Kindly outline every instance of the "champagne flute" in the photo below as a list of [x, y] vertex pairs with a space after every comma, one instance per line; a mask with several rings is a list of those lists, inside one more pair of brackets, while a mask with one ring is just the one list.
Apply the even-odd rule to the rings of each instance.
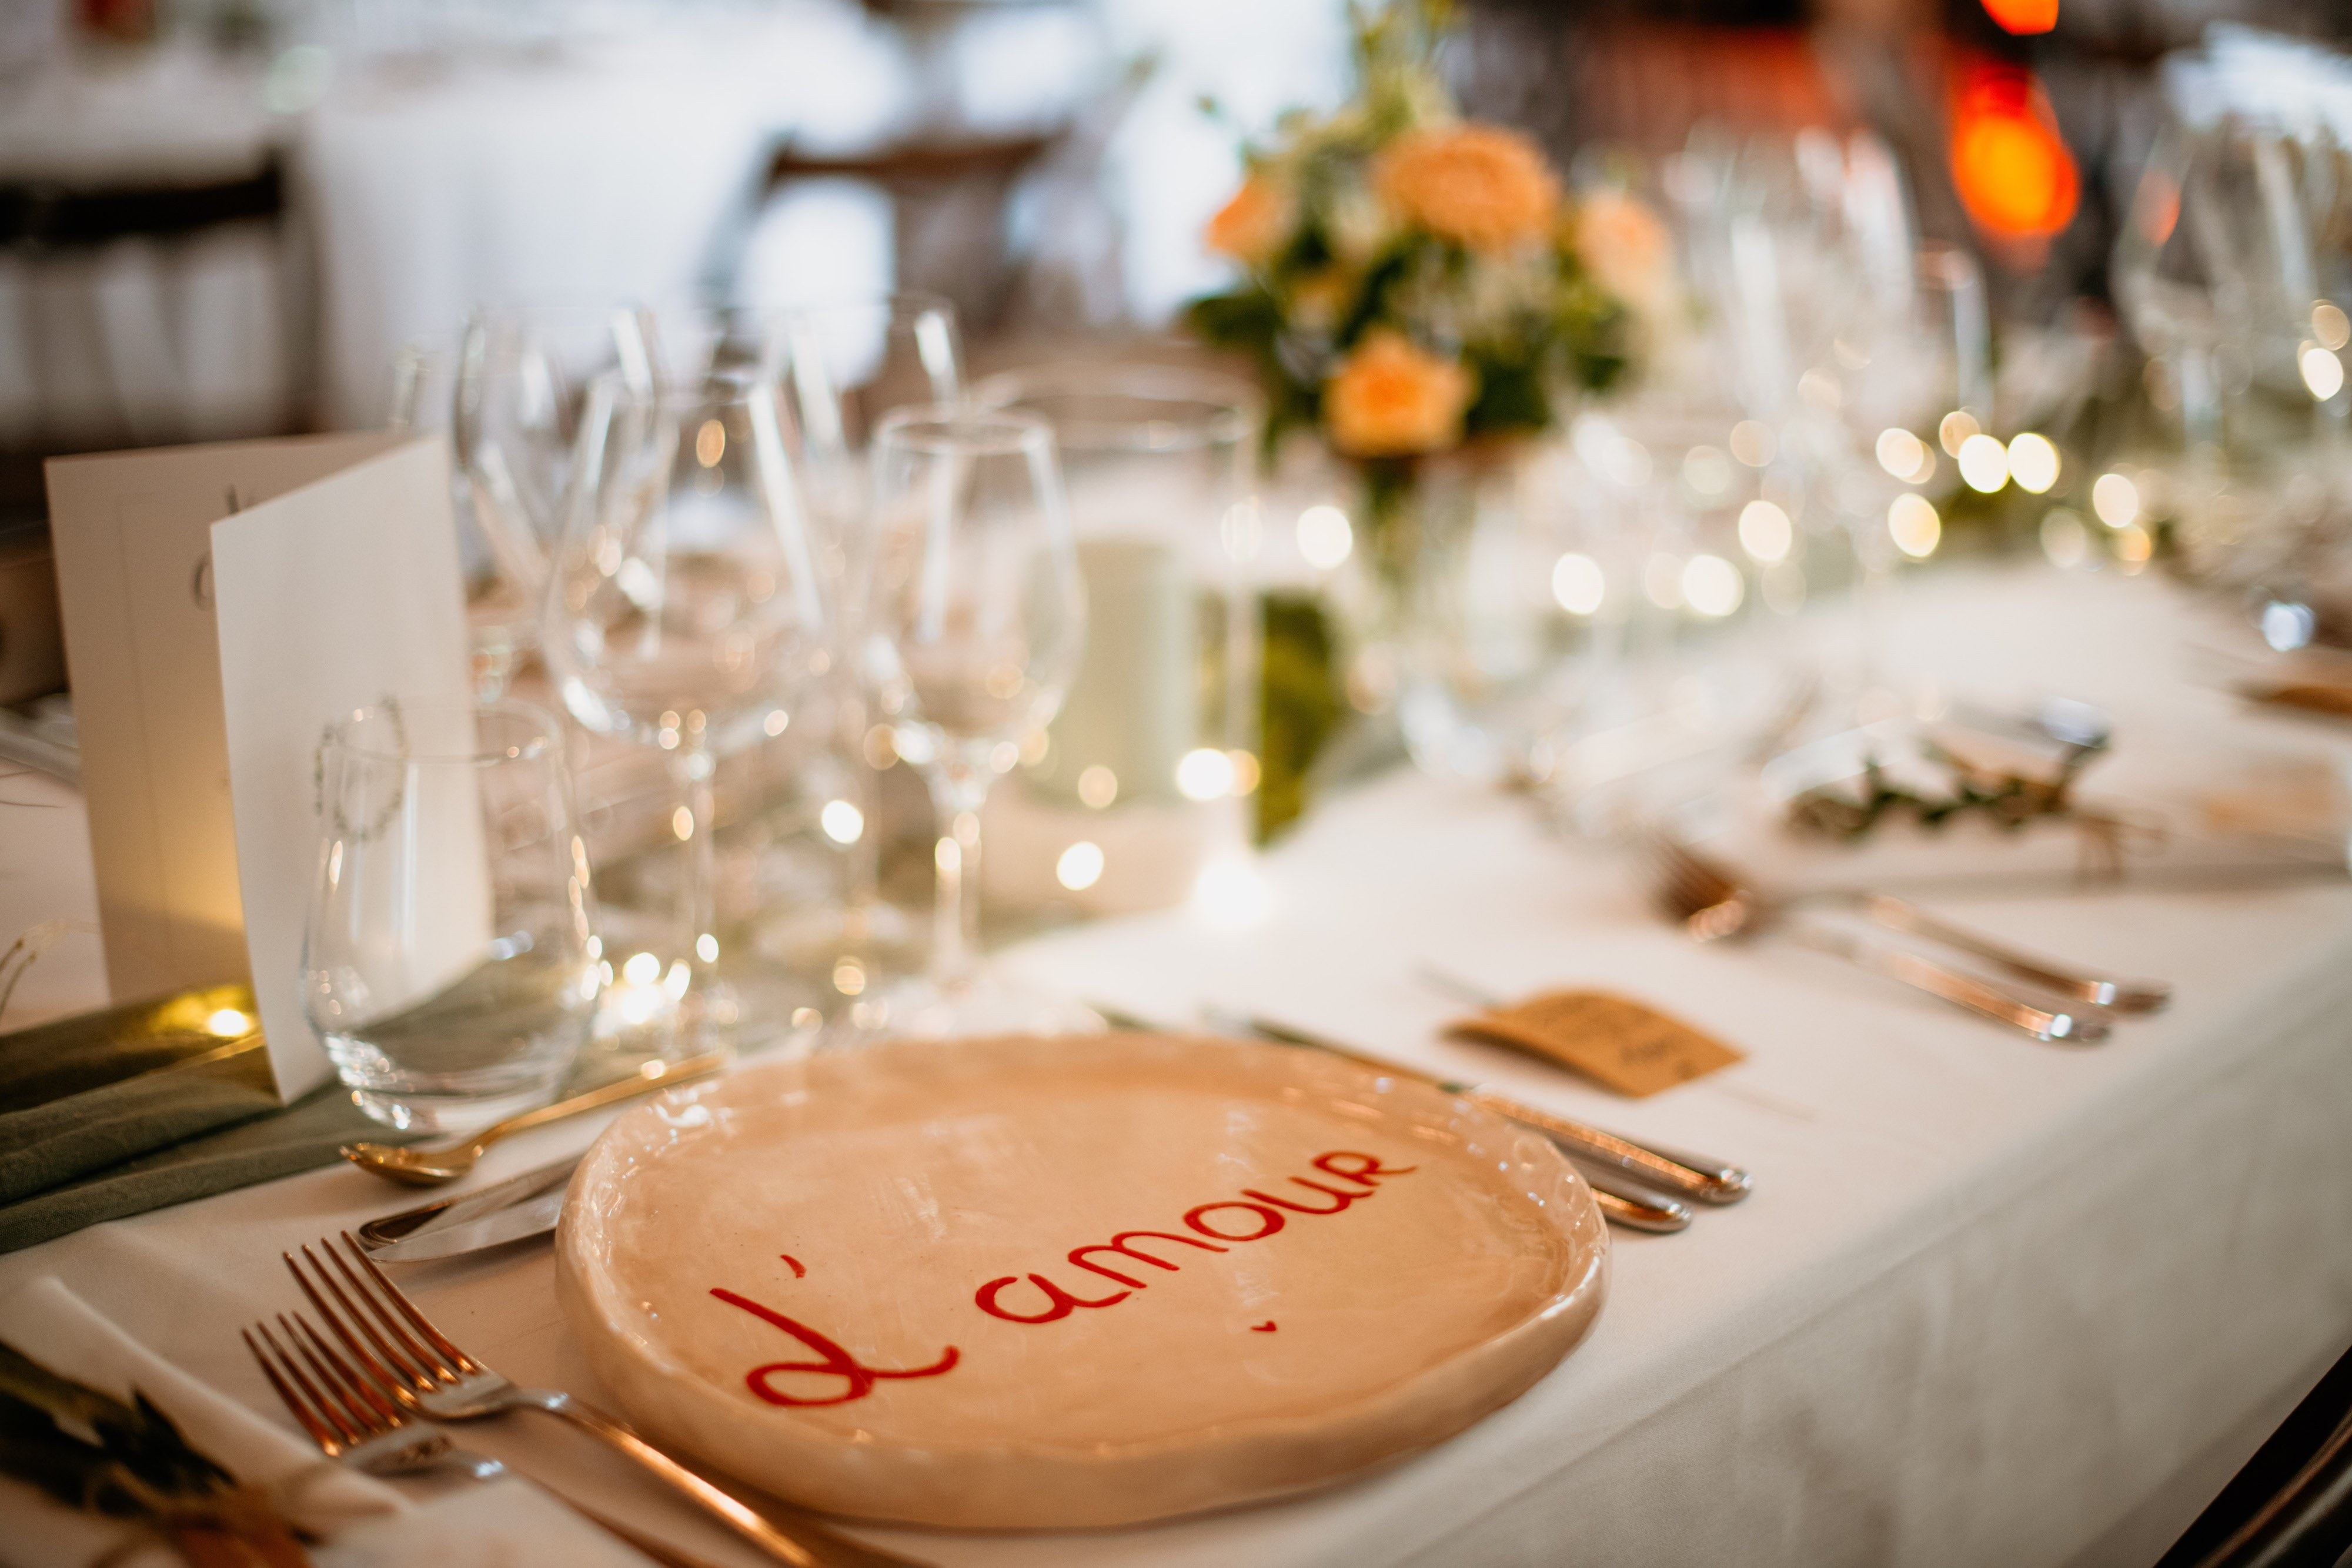
[[[962, 347], [953, 308], [940, 297], [909, 292], [755, 312], [762, 354], [780, 375], [801, 434], [813, 550], [835, 612], [834, 632], [840, 656], [824, 695], [830, 726], [803, 766], [803, 783], [827, 800], [824, 837], [838, 847], [837, 897], [809, 901], [761, 922], [761, 949], [782, 955], [794, 968], [826, 977], [834, 992], [862, 997], [877, 990], [881, 975], [909, 970], [921, 942], [914, 924], [878, 894], [882, 793], [866, 748], [871, 716], [853, 651], [866, 595], [862, 539], [868, 513], [871, 436], [885, 415], [902, 406], [953, 402], [961, 392]], [[853, 1028], [877, 1010], [861, 1003], [846, 1014]]]
[[981, 812], [994, 779], [1016, 767], [1023, 749], [1053, 718], [1077, 668], [1085, 634], [1085, 600], [1052, 428], [1035, 416], [939, 404], [902, 409], [885, 418], [874, 441], [871, 570], [864, 664], [879, 716], [890, 725], [899, 754], [924, 769], [937, 813], [935, 932], [929, 972], [893, 1009], [893, 1025], [932, 1035], [1069, 1025], [1091, 1019], [1083, 1009], [980, 980], [975, 968], [981, 880]]
[[614, 371], [593, 382], [581, 422], [566, 527], [551, 559], [542, 645], [569, 711], [587, 728], [655, 746], [668, 757], [677, 798], [669, 825], [688, 855], [682, 948], [665, 967], [656, 956], [628, 978], [642, 988], [656, 980], [677, 1009], [666, 1055], [706, 1049], [702, 1037], [732, 1021], [732, 997], [719, 981], [711, 784], [719, 757], [784, 732], [793, 706], [833, 664], [822, 579], [812, 558], [795, 448], [774, 382], [755, 368], [715, 369], [691, 382], [647, 389]]

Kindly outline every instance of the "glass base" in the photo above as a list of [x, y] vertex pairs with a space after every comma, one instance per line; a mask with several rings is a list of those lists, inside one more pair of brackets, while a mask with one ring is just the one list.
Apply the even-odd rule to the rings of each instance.
[[1104, 1032], [1108, 1027], [1100, 1016], [1073, 998], [983, 974], [955, 984], [942, 985], [922, 977], [902, 980], [854, 1006], [828, 1034], [827, 1045], [847, 1044], [887, 1038], [939, 1039], [1019, 1033], [1055, 1034]]

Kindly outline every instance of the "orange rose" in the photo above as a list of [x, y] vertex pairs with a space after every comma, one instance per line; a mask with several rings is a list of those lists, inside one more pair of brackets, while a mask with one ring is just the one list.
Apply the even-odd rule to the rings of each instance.
[[1342, 453], [1360, 457], [1402, 456], [1451, 446], [1458, 439], [1462, 419], [1475, 392], [1473, 377], [1461, 364], [1425, 352], [1394, 331], [1370, 332], [1324, 385], [1323, 413], [1332, 443]]
[[1663, 299], [1672, 281], [1671, 238], [1664, 225], [1643, 203], [1621, 192], [1603, 189], [1587, 196], [1577, 208], [1572, 227], [1572, 244], [1586, 267], [1613, 296], [1639, 308], [1653, 310]]
[[1549, 229], [1559, 203], [1559, 188], [1538, 148], [1520, 134], [1491, 126], [1473, 124], [1411, 132], [1396, 139], [1379, 156], [1373, 172], [1374, 184], [1384, 201], [1404, 219], [1477, 250], [1502, 250], [1542, 236]]
[[1288, 239], [1293, 223], [1293, 204], [1287, 193], [1262, 177], [1252, 176], [1209, 222], [1204, 237], [1209, 247], [1249, 265], [1269, 260]]

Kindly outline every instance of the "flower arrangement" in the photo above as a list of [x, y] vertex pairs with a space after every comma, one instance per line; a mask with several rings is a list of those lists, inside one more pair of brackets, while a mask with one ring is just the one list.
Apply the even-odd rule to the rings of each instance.
[[1571, 389], [1601, 392], [1629, 371], [1642, 313], [1670, 272], [1665, 231], [1639, 202], [1612, 192], [1571, 204], [1538, 148], [1516, 131], [1462, 120], [1432, 62], [1445, 20], [1445, 0], [1402, 0], [1356, 20], [1358, 92], [1328, 116], [1294, 110], [1280, 120], [1271, 143], [1245, 149], [1246, 180], [1208, 226], [1206, 243], [1244, 267], [1235, 288], [1193, 301], [1188, 319], [1205, 340], [1250, 354], [1268, 393], [1268, 449], [1291, 430], [1308, 429], [1363, 476], [1376, 556], [1392, 572], [1403, 564], [1383, 538], [1429, 460], [1499, 446], [1550, 429]]

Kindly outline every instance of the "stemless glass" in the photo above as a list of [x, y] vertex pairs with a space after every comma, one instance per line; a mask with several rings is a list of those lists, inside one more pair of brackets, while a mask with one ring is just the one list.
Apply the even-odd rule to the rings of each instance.
[[[1194, 893], [1202, 875], [1247, 859], [1251, 799], [1259, 781], [1260, 626], [1252, 569], [1262, 534], [1252, 481], [1262, 404], [1252, 388], [1221, 375], [1162, 366], [1066, 362], [1007, 371], [978, 385], [972, 400], [985, 408], [1030, 413], [1051, 423], [1068, 496], [1076, 549], [1091, 615], [1120, 634], [1091, 640], [1041, 757], [1029, 756], [994, 823], [1001, 842], [1018, 835], [1034, 877], [997, 879], [999, 895], [1032, 904], [1069, 898], [1089, 913], [1118, 913], [1180, 903]], [[1069, 852], [1099, 858], [1090, 878], [1064, 869]]]
[[1035, 416], [935, 405], [900, 410], [885, 419], [874, 441], [871, 591], [866, 616], [866, 665], [879, 716], [890, 725], [899, 754], [924, 769], [939, 818], [934, 944], [929, 974], [895, 1009], [893, 1023], [924, 1034], [1046, 1027], [1078, 1021], [1083, 1011], [978, 979], [974, 967], [980, 893], [980, 814], [993, 779], [1017, 766], [1023, 748], [1054, 718], [1078, 665], [1086, 632], [1086, 603], [1051, 427]]
[[355, 1102], [373, 1118], [400, 1128], [467, 1131], [547, 1098], [579, 1051], [595, 1010], [601, 971], [585, 851], [573, 825], [561, 730], [551, 716], [522, 704], [503, 703], [478, 709], [387, 703], [353, 712], [328, 732], [320, 760], [320, 853], [305, 930], [305, 1009]]
[[666, 1014], [665, 1055], [707, 1047], [704, 1036], [734, 1021], [732, 998], [718, 979], [711, 783], [718, 757], [784, 732], [792, 706], [831, 665], [824, 594], [811, 552], [793, 444], [774, 383], [758, 370], [714, 370], [692, 383], [643, 391], [615, 372], [594, 382], [582, 422], [566, 528], [551, 564], [543, 640], [545, 656], [572, 716], [590, 729], [654, 746], [669, 757], [677, 797], [670, 826], [688, 856], [678, 946], [668, 961], [631, 954], [632, 984], [656, 988], [677, 1010]]

